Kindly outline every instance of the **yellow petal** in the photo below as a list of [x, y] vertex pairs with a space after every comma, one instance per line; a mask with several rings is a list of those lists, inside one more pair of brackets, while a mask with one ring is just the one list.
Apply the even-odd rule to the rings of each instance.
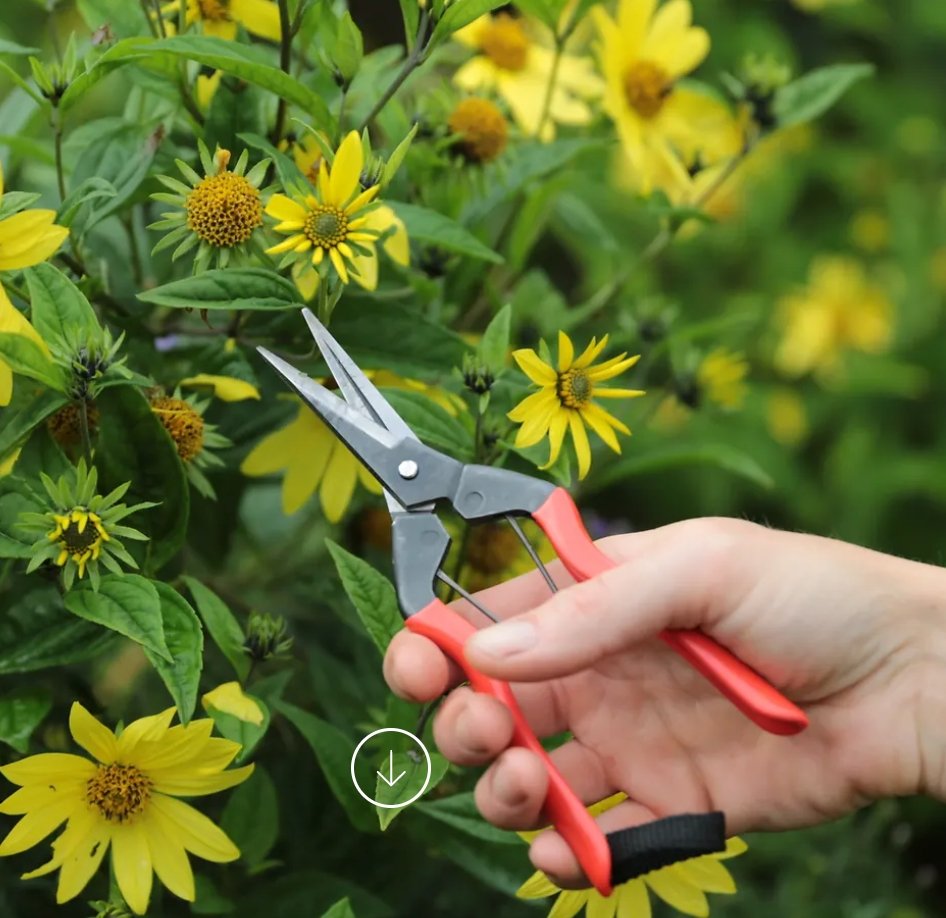
[[193, 872], [183, 844], [166, 834], [160, 822], [154, 819], [153, 814], [149, 813], [142, 817], [153, 868], [159, 879], [173, 894], [187, 901], [194, 902], [196, 893]]
[[540, 871], [536, 871], [530, 878], [519, 887], [515, 894], [519, 898], [527, 899], [544, 898], [553, 895], [561, 890], [552, 883], [544, 873]]
[[158, 742], [164, 737], [176, 712], [176, 708], [171, 707], [158, 714], [137, 719], [128, 725], [118, 738], [118, 758], [125, 758], [133, 754], [139, 742]]
[[175, 778], [159, 772], [152, 773], [153, 787], [156, 792], [163, 794], [187, 797], [209, 795], [236, 786], [246, 780], [252, 773], [255, 766], [251, 764], [243, 767], [208, 775], [196, 775], [190, 774]]
[[591, 450], [583, 422], [579, 413], [572, 411], [569, 415], [569, 426], [575, 449], [576, 456], [578, 463], [579, 479], [584, 479], [590, 469], [591, 461]]
[[202, 696], [202, 704], [205, 710], [216, 710], [233, 716], [242, 721], [256, 725], [262, 725], [264, 718], [264, 714], [258, 703], [252, 698], [244, 693], [238, 681], [231, 681], [220, 685]]
[[222, 70], [217, 70], [209, 75], [199, 74], [196, 80], [195, 89], [196, 99], [198, 106], [202, 111], [207, 112], [218, 89], [222, 78]]
[[645, 883], [640, 879], [633, 879], [617, 889], [615, 894], [618, 899], [617, 918], [651, 918], [652, 913], [650, 899]]
[[586, 890], [581, 890], [577, 891], [566, 891], [561, 893], [548, 914], [547, 918], [573, 918], [582, 908], [587, 903], [590, 893]]
[[368, 255], [355, 254], [352, 260], [351, 273], [354, 280], [363, 288], [369, 290], [376, 290], [378, 281], [378, 260], [376, 251], [372, 245], [368, 245], [372, 254]]
[[60, 781], [88, 780], [96, 772], [96, 764], [83, 757], [66, 753], [44, 753], [28, 757], [1, 767], [0, 772], [7, 780], [16, 785], [55, 784]]
[[[351, 216], [355, 214], [362, 209], [376, 197], [380, 190], [380, 186], [373, 185], [363, 191], [354, 198], [345, 208], [345, 213]], [[363, 224], [356, 220], [349, 224], [349, 229], [357, 229], [361, 226], [366, 226], [377, 229], [370, 218], [373, 214], [366, 218], [360, 218], [367, 220]]]
[[207, 19], [202, 21], [201, 26], [203, 34], [216, 38], [228, 41], [232, 41], [236, 38], [238, 30], [237, 22], [230, 20], [213, 20]]
[[244, 25], [248, 32], [273, 42], [279, 42], [281, 37], [280, 18], [277, 4], [271, 0], [229, 0], [229, 14], [237, 21]]
[[107, 764], [114, 762], [117, 755], [118, 744], [114, 733], [95, 718], [78, 702], [75, 702], [71, 705], [69, 720], [70, 731], [75, 742], [96, 758], [100, 762]]
[[540, 468], [544, 469], [550, 468], [557, 460], [559, 456], [569, 422], [569, 414], [565, 411], [561, 411], [554, 415], [549, 427], [549, 433], [550, 453], [548, 462]]
[[150, 897], [153, 878], [151, 856], [143, 821], [139, 819], [126, 823], [121, 823], [112, 828], [112, 864], [118, 886], [126, 902], [135, 914], [142, 915], [146, 913]]
[[47, 356], [51, 355], [45, 342], [23, 314], [13, 305], [1, 284], [0, 287], [0, 332], [19, 335], [33, 342]]
[[67, 796], [71, 795], [79, 799], [85, 786], [86, 781], [59, 781], [53, 786], [45, 784], [35, 784], [21, 787], [0, 803], [0, 813], [8, 815], [22, 815], [50, 804], [58, 795]]
[[292, 277], [300, 294], [305, 302], [310, 302], [314, 297], [318, 289], [320, 281], [320, 277], [317, 271], [313, 267], [311, 262], [295, 262], [292, 269]]
[[333, 523], [339, 522], [344, 515], [353, 495], [357, 479], [357, 471], [358, 461], [347, 448], [340, 444], [333, 453], [322, 480], [319, 494], [321, 505], [327, 519]]
[[354, 195], [359, 186], [359, 180], [364, 163], [361, 139], [357, 131], [351, 131], [342, 142], [336, 153], [331, 169], [329, 187], [329, 199], [325, 202], [340, 208]]
[[607, 345], [610, 336], [606, 335], [599, 341], [593, 337], [590, 343], [574, 363], [573, 367], [579, 369], [585, 369], [590, 366]]
[[21, 817], [0, 844], [0, 857], [19, 853], [39, 843], [69, 818], [76, 809], [84, 805], [79, 796], [57, 795], [50, 803]]
[[522, 423], [526, 421], [537, 413], [545, 411], [559, 403], [555, 390], [551, 388], [544, 388], [536, 392], [532, 393], [514, 407], [506, 416], [511, 420]]
[[192, 807], [171, 797], [157, 793], [152, 796], [149, 809], [163, 832], [169, 837], [178, 841], [187, 850], [203, 859], [219, 863], [236, 860], [239, 856], [240, 852], [224, 832], [209, 819]]
[[513, 357], [520, 368], [534, 384], [547, 386], [556, 384], [557, 375], [554, 369], [539, 358], [535, 351], [531, 349], [520, 349], [513, 352]]
[[622, 433], [629, 433], [628, 429], [623, 424], [599, 407], [593, 404], [589, 404], [580, 410], [581, 417], [601, 439], [616, 453], [621, 453], [621, 448], [614, 432], [615, 427], [612, 421], [618, 423], [622, 429]]
[[635, 390], [623, 388], [596, 388], [594, 390], [594, 397], [597, 399], [641, 397], [646, 394], [646, 390]]
[[181, 386], [211, 386], [216, 397], [224, 401], [233, 402], [251, 399], [260, 399], [260, 394], [257, 388], [249, 382], [234, 377], [201, 373], [180, 381]]
[[0, 221], [0, 270], [17, 270], [34, 265], [46, 260], [58, 250], [68, 235], [68, 229], [54, 224], [55, 212], [50, 210], [27, 210]]
[[617, 11], [617, 24], [624, 50], [628, 60], [636, 56], [643, 43], [649, 29], [657, 4], [657, 0], [620, 0]]
[[570, 368], [574, 359], [574, 347], [569, 337], [565, 332], [560, 330], [558, 334], [558, 368], [559, 372], [564, 372]]
[[[104, 820], [93, 815], [80, 822], [74, 842], [63, 852], [58, 881], [56, 900], [58, 904], [63, 904], [80, 894], [97, 871], [110, 845], [111, 831], [109, 824]], [[56, 844], [65, 841], [65, 831]]]
[[588, 894], [589, 898], [586, 905], [585, 918], [614, 918], [618, 902], [617, 897], [613, 895], [606, 898], [595, 890], [590, 890]]
[[646, 874], [645, 881], [654, 893], [675, 909], [695, 918], [706, 918], [709, 914], [709, 904], [703, 892], [692, 885], [672, 866]]
[[691, 885], [707, 893], [726, 894], [733, 894], [737, 891], [735, 881], [725, 866], [717, 859], [711, 856], [704, 856], [679, 863], [676, 867], [680, 873]]
[[336, 248], [332, 248], [328, 250], [330, 259], [343, 284], [349, 283], [349, 274], [343, 258]]
[[306, 209], [300, 204], [285, 195], [277, 193], [272, 196], [266, 206], [265, 211], [267, 215], [274, 217], [283, 222], [304, 222], [307, 215]]
[[193, 720], [186, 726], [180, 725], [169, 729], [158, 742], [141, 741], [136, 746], [132, 753], [123, 760], [129, 764], [133, 764], [150, 773], [160, 769], [175, 768], [196, 758], [202, 759], [208, 747], [214, 724], [210, 717]]
[[720, 860], [723, 860], [742, 855], [748, 850], [748, 845], [741, 837], [735, 836], [728, 839], [725, 851], [713, 856]]
[[618, 357], [613, 358], [595, 367], [592, 367], [587, 370], [588, 377], [596, 382], [604, 381], [615, 377], [619, 375], [636, 364], [640, 360], [640, 355], [635, 355], [631, 357], [625, 357], [623, 354]]
[[285, 240], [270, 247], [265, 250], [267, 254], [281, 254], [306, 244], [305, 246], [306, 250], [311, 244], [307, 238], [301, 234], [296, 234], [286, 238]]
[[[13, 382], [13, 373], [9, 366], [0, 359], [0, 407], [8, 406], [12, 398]], [[7, 474], [12, 467], [3, 473]]]

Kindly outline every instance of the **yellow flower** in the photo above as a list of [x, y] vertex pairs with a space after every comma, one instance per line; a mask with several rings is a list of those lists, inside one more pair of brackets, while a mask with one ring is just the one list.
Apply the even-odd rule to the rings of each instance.
[[550, 443], [550, 457], [544, 468], [551, 466], [558, 458], [566, 432], [570, 432], [578, 461], [579, 477], [584, 478], [590, 469], [591, 451], [585, 427], [586, 423], [614, 452], [620, 453], [620, 446], [614, 431], [629, 435], [628, 427], [595, 402], [594, 398], [624, 398], [642, 396], [643, 390], [605, 388], [599, 384], [617, 376], [637, 363], [639, 355], [628, 358], [624, 353], [594, 366], [594, 361], [608, 344], [607, 334], [599, 341], [594, 337], [583, 353], [576, 359], [572, 342], [564, 332], [560, 331], [558, 341], [558, 362], [557, 369], [545, 362], [531, 348], [514, 351], [513, 356], [520, 368], [540, 390], [528, 396], [508, 414], [509, 419], [521, 424], [516, 437], [515, 445], [522, 448], [535, 445], [548, 435]]
[[804, 440], [808, 433], [809, 425], [804, 402], [795, 391], [785, 386], [773, 391], [769, 396], [766, 411], [766, 419], [770, 434], [779, 443], [786, 446], [796, 446]]
[[[46, 344], [27, 319], [12, 303], [0, 284], [0, 333], [13, 334], [19, 335], [34, 343], [47, 358], [51, 356]], [[5, 361], [0, 358], [0, 406], [5, 406], [9, 404], [12, 398], [13, 386], [13, 371]]]
[[847, 256], [823, 256], [812, 262], [807, 286], [783, 298], [780, 303], [778, 320], [782, 330], [782, 337], [775, 354], [775, 366], [787, 375], [798, 376], [811, 372], [830, 374], [837, 370], [844, 349], [853, 349], [868, 353], [879, 353], [890, 343], [893, 327], [893, 307], [885, 292], [868, 278], [859, 262]]
[[709, 52], [710, 40], [705, 30], [691, 26], [692, 10], [689, 0], [670, 0], [657, 9], [657, 0], [619, 0], [616, 19], [612, 19], [601, 7], [595, 7], [593, 13], [600, 37], [599, 57], [606, 84], [605, 109], [615, 123], [622, 143], [640, 175], [644, 191], [650, 191], [654, 170], [661, 168], [671, 169], [684, 184], [687, 174], [674, 150], [687, 143], [688, 136], [699, 134], [700, 126], [691, 122], [693, 107], [699, 105], [692, 90], [677, 88], [676, 82], [698, 66]]
[[[281, 36], [278, 6], [275, 0], [186, 0], [185, 25], [198, 24], [204, 34], [228, 40], [236, 39], [239, 24], [253, 35], [275, 42], [279, 41]], [[170, 19], [168, 24], [172, 26], [180, 9], [181, 0], [177, 0], [161, 8], [162, 15]]]
[[195, 92], [197, 104], [202, 112], [206, 112], [209, 108], [222, 80], [223, 72], [220, 70], [214, 70], [209, 73], [200, 73], [197, 77], [195, 84]]
[[306, 132], [301, 138], [292, 143], [291, 152], [296, 166], [306, 177], [312, 185], [317, 186], [320, 166], [324, 156], [322, 148], [312, 133]]
[[262, 724], [264, 719], [264, 714], [258, 703], [251, 697], [244, 693], [238, 681], [233, 681], [219, 685], [202, 696], [202, 704], [205, 710], [209, 712], [216, 711], [230, 715], [242, 721], [258, 726]]
[[494, 16], [487, 13], [453, 34], [453, 38], [479, 52], [456, 72], [453, 83], [468, 92], [493, 91], [499, 94], [509, 107], [515, 120], [527, 133], [548, 141], [554, 137], [556, 124], [583, 125], [591, 122], [592, 112], [586, 100], [600, 95], [602, 87], [589, 59], [564, 53], [559, 62], [557, 81], [551, 96], [547, 119], [540, 125], [554, 64], [554, 52], [535, 41], [529, 21], [503, 12]]
[[378, 273], [376, 243], [384, 233], [393, 233], [384, 243], [385, 251], [402, 266], [410, 261], [406, 230], [391, 208], [377, 205], [369, 209], [379, 190], [377, 185], [361, 190], [360, 179], [364, 164], [364, 153], [358, 132], [351, 131], [336, 152], [331, 169], [321, 159], [317, 187], [311, 192], [292, 198], [282, 194], [273, 195], [266, 207], [266, 214], [278, 220], [275, 230], [289, 237], [267, 250], [268, 254], [286, 254], [282, 264], [293, 263], [293, 276], [300, 290], [309, 299], [320, 281], [318, 270], [326, 256], [342, 282], [347, 284], [350, 277], [366, 289], [373, 290], [377, 287]]
[[[651, 872], [616, 887], [612, 895], [606, 898], [593, 889], [563, 891], [549, 880], [542, 872], [537, 872], [521, 886], [515, 895], [527, 899], [543, 898], [559, 894], [547, 918], [572, 918], [584, 909], [587, 918], [651, 918], [651, 894], [684, 914], [701, 918], [710, 915], [710, 907], [705, 893], [731, 894], [736, 891], [735, 881], [721, 861], [741, 855], [748, 846], [737, 836], [728, 840], [725, 851], [680, 862]], [[625, 794], [619, 793], [589, 808], [589, 812], [596, 815], [614, 807], [627, 798]], [[530, 840], [538, 833], [527, 833], [522, 836]]]
[[154, 875], [174, 894], [190, 902], [195, 900], [195, 884], [187, 852], [216, 863], [236, 860], [240, 853], [224, 832], [194, 808], [175, 797], [211, 794], [240, 784], [252, 773], [253, 765], [224, 771], [240, 749], [237, 743], [211, 736], [212, 720], [194, 720], [186, 725], [170, 726], [175, 708], [131, 722], [118, 736], [99, 722], [80, 703], [73, 703], [68, 724], [74, 740], [95, 759], [72, 754], [48, 753], [31, 756], [0, 768], [0, 774], [21, 788], [0, 803], [0, 813], [22, 816], [0, 845], [0, 856], [18, 854], [39, 843], [66, 821], [66, 827], [52, 844], [52, 860], [22, 877], [29, 879], [60, 870], [56, 899], [61, 904], [77, 897], [94, 875], [110, 847], [113, 873], [122, 895], [134, 914], [146, 914]]
[[223, 401], [234, 402], [251, 399], [260, 399], [260, 394], [257, 387], [246, 381], [239, 378], [201, 373], [181, 381], [180, 385], [184, 387], [208, 387], [212, 389], [214, 395]]
[[477, 163], [484, 163], [496, 159], [506, 147], [508, 140], [508, 129], [505, 117], [496, 105], [487, 99], [472, 97], [461, 100], [448, 118], [448, 126], [452, 134], [457, 135], [457, 145], [459, 149], [468, 160]]
[[750, 366], [742, 354], [721, 347], [712, 351], [703, 358], [696, 373], [696, 378], [700, 393], [710, 401], [726, 409], [732, 410], [741, 407], [747, 393], [747, 387], [745, 381]]

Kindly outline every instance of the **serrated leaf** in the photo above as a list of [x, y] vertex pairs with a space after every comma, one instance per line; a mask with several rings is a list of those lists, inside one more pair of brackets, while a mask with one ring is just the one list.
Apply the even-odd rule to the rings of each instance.
[[32, 312], [32, 324], [45, 341], [84, 339], [86, 335], [82, 332], [94, 332], [99, 330], [98, 320], [89, 302], [77, 287], [61, 272], [50, 264], [43, 263], [29, 269], [27, 276]]
[[245, 636], [240, 624], [227, 605], [212, 591], [193, 577], [183, 576], [183, 580], [192, 594], [198, 612], [211, 638], [234, 668], [241, 682], [245, 681], [250, 669], [250, 660], [243, 648]]
[[30, 737], [52, 708], [52, 701], [48, 694], [39, 690], [31, 690], [23, 688], [0, 697], [0, 741], [10, 746], [22, 754], [27, 754]]
[[474, 793], [458, 794], [432, 801], [417, 802], [417, 810], [430, 818], [446, 824], [468, 835], [489, 843], [521, 845], [522, 841], [516, 833], [497, 828], [484, 820], [477, 809], [474, 798]]
[[139, 293], [138, 298], [145, 302], [165, 307], [216, 310], [278, 310], [301, 307], [299, 293], [293, 283], [272, 271], [260, 268], [230, 268], [207, 271], [197, 276], [183, 278]]
[[459, 223], [434, 210], [417, 205], [400, 202], [388, 202], [406, 226], [409, 237], [413, 240], [428, 243], [444, 250], [458, 253], [489, 262], [499, 264], [503, 262], [502, 256], [484, 244], [469, 230]]
[[367, 632], [383, 655], [394, 635], [404, 626], [394, 588], [387, 578], [366, 562], [350, 553], [330, 539], [325, 539], [326, 543], [342, 582], [345, 591], [355, 608]]
[[[390, 786], [379, 774], [374, 793], [374, 798], [377, 803], [392, 804], [403, 803], [415, 795], [427, 776], [427, 762], [414, 748], [413, 753], [406, 751], [396, 751], [385, 761], [379, 763], [378, 771], [385, 773], [393, 759], [394, 777], [404, 771], [404, 776]], [[424, 791], [425, 796], [438, 785], [445, 775], [449, 767], [449, 763], [444, 756], [436, 752], [430, 752], [431, 763], [430, 780]], [[414, 804], [394, 808], [376, 807], [380, 829], [384, 832], [397, 817]]]
[[505, 366], [510, 345], [512, 309], [511, 304], [507, 303], [499, 311], [490, 322], [485, 331], [478, 347], [480, 361], [492, 370], [494, 374], [498, 374]]
[[0, 478], [0, 557], [27, 559], [32, 555], [32, 546], [36, 540], [36, 534], [24, 531], [20, 527], [20, 514], [30, 512], [41, 513], [47, 510], [46, 502], [41, 495], [34, 491], [29, 483], [16, 475]]
[[279, 825], [278, 800], [275, 785], [265, 768], [257, 764], [252, 775], [234, 790], [221, 816], [220, 826], [240, 850], [241, 862], [251, 869], [264, 861], [278, 839]]
[[22, 400], [18, 392], [12, 405], [3, 409], [3, 423], [0, 427], [0, 458], [6, 457], [16, 446], [23, 439], [36, 427], [65, 405], [68, 400], [62, 393], [45, 391]]
[[149, 660], [160, 676], [176, 704], [181, 722], [187, 724], [194, 713], [202, 665], [203, 635], [199, 619], [193, 609], [179, 593], [167, 584], [159, 581], [152, 581], [158, 600], [164, 636], [169, 654], [167, 658], [154, 652], [146, 645], [145, 652]]
[[786, 128], [813, 120], [832, 107], [852, 85], [874, 73], [874, 66], [866, 63], [853, 64], [837, 64], [813, 70], [778, 90], [774, 104], [774, 110], [778, 128]]
[[399, 388], [380, 387], [380, 390], [402, 418], [423, 441], [460, 459], [471, 459], [473, 450], [472, 433], [457, 419], [423, 393]]
[[110, 574], [101, 578], [98, 592], [83, 583], [67, 593], [64, 598], [65, 607], [76, 616], [114, 631], [140, 644], [144, 649], [169, 662], [173, 659], [165, 638], [162, 616], [161, 601], [153, 583], [144, 577], [134, 574], [114, 575]]
[[65, 374], [59, 366], [53, 363], [34, 341], [16, 333], [0, 332], [0, 357], [14, 372], [35, 380], [59, 392], [63, 392], [66, 387]]

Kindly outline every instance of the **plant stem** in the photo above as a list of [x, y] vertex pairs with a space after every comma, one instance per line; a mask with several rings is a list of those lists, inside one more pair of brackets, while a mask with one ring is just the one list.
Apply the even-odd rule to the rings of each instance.
[[[167, 36], [165, 25], [161, 10], [160, 0], [152, 0], [152, 3], [154, 11], [154, 19], [157, 27], [158, 37], [162, 38], [166, 38]], [[182, 7], [186, 0], [180, 0]]]
[[[139, 6], [140, 5], [144, 14], [146, 21], [153, 36], [156, 38], [160, 37], [157, 26], [152, 15], [149, 0], [140, 0]], [[181, 0], [182, 6], [185, 0]]]
[[[278, 0], [278, 5], [280, 24], [280, 68], [287, 76], [291, 74], [291, 46], [294, 33], [293, 25], [290, 21], [288, 5], [288, 0]], [[271, 137], [273, 144], [278, 145], [283, 133], [288, 104], [284, 97], [280, 97], [278, 104], [276, 118]]]
[[92, 449], [88, 417], [88, 407], [86, 399], [83, 397], [79, 403], [80, 424], [83, 446], [83, 450], [87, 465], [91, 465], [92, 459]]
[[337, 140], [339, 144], [345, 135], [344, 126], [344, 119], [346, 108], [349, 86], [345, 85], [341, 91], [338, 114], [337, 118], [338, 124]]
[[411, 74], [426, 58], [428, 47], [428, 37], [427, 33], [430, 22], [428, 10], [424, 9], [420, 17], [417, 36], [413, 47], [401, 69], [364, 119], [358, 129], [359, 134], [369, 125], [395, 94]]
[[535, 132], [535, 138], [541, 139], [542, 132], [549, 118], [553, 95], [557, 81], [564, 48], [564, 40], [556, 35], [554, 55], [540, 115]]
[[63, 165], [62, 148], [63, 132], [62, 117], [58, 109], [54, 107], [53, 112], [54, 141], [55, 164], [57, 180], [57, 184], [61, 205], [66, 197], [66, 189]]

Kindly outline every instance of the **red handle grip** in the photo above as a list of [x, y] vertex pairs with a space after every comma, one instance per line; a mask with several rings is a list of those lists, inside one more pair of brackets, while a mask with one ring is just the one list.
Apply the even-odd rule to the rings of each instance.
[[510, 709], [514, 722], [513, 745], [527, 748], [542, 759], [547, 770], [549, 785], [544, 807], [547, 817], [572, 850], [589, 880], [603, 896], [611, 895], [611, 853], [604, 834], [552, 762], [525, 719], [507, 683], [487, 677], [467, 664], [463, 649], [467, 640], [477, 629], [437, 599], [421, 611], [408, 617], [405, 624], [411, 631], [429, 638], [463, 669], [475, 691], [496, 697]]
[[[762, 728], [774, 734], [790, 735], [800, 732], [808, 725], [807, 716], [758, 674], [707, 635], [696, 631], [664, 631], [660, 636], [667, 644], [701, 673], [740, 710]], [[532, 516], [546, 534], [569, 573], [578, 581], [587, 580], [615, 566], [594, 544], [584, 527], [577, 507], [566, 490], [558, 487]]]

